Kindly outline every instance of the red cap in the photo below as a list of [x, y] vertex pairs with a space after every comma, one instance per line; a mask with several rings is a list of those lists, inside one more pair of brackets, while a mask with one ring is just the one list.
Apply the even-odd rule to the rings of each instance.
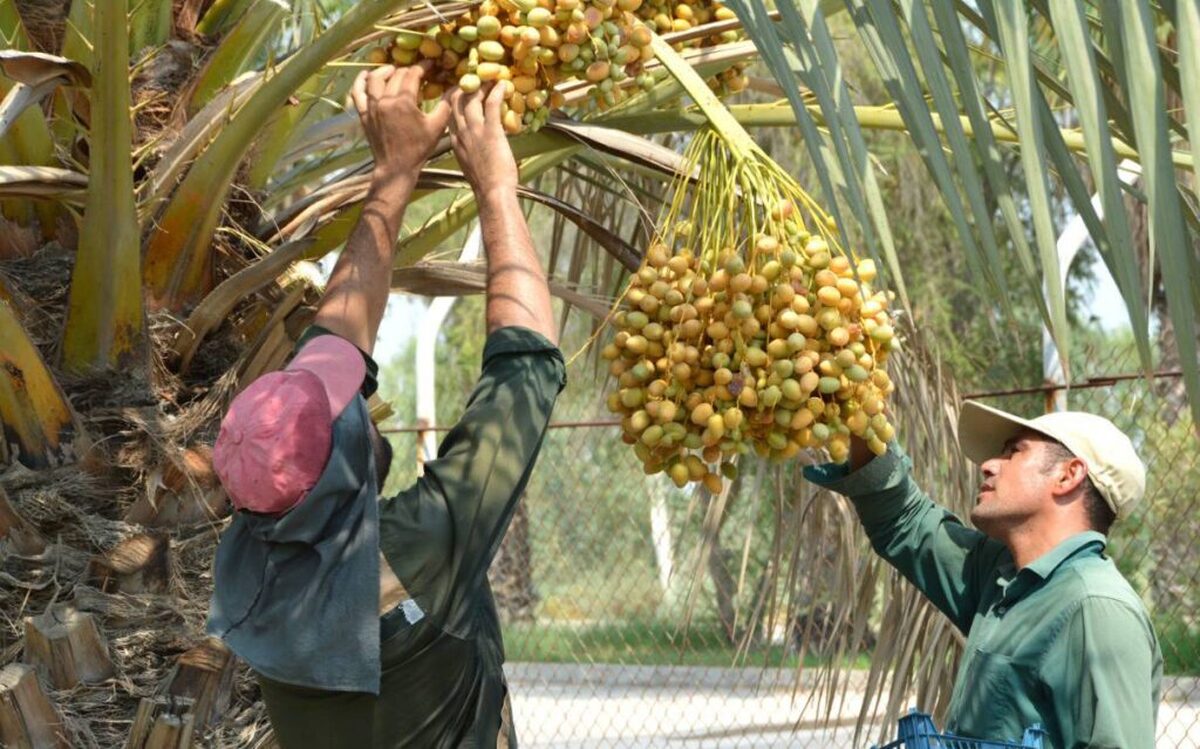
[[322, 475], [330, 453], [333, 423], [360, 389], [367, 370], [362, 354], [353, 344], [335, 335], [320, 335], [304, 346], [285, 370], [261, 376], [235, 398], [223, 420], [213, 451], [213, 467], [236, 508], [267, 514], [282, 514], [296, 506]]

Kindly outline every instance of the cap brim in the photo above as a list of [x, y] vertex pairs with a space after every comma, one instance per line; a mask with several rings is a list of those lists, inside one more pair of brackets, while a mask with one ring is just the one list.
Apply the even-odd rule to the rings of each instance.
[[357, 347], [338, 335], [318, 335], [304, 346], [287, 367], [288, 370], [306, 370], [316, 375], [324, 387], [329, 400], [331, 416], [335, 420], [360, 390], [366, 374], [366, 365], [361, 352]]
[[1026, 429], [1043, 432], [1030, 422], [1003, 411], [972, 401], [966, 401], [961, 409], [958, 424], [958, 436], [960, 447], [968, 459], [979, 464], [1001, 455], [1007, 442]]

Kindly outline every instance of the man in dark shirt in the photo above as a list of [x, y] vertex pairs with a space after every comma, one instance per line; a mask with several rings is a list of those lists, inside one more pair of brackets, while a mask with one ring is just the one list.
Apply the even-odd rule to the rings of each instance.
[[1056, 412], [1028, 420], [969, 401], [961, 412], [957, 436], [966, 456], [981, 465], [983, 476], [971, 518], [979, 530], [964, 526], [952, 513], [934, 503], [910, 478], [911, 461], [895, 443], [876, 458], [859, 439], [852, 442], [851, 462], [805, 468], [807, 479], [850, 497], [875, 551], [901, 572], [968, 637], [950, 703], [947, 729], [959, 735], [990, 740], [1021, 740], [1024, 729], [1038, 723], [1046, 731], [1046, 749], [1148, 749], [1154, 745], [1163, 658], [1144, 604], [1104, 552], [1109, 525], [1124, 517], [1145, 492], [1145, 470], [1129, 438], [1104, 418], [1083, 412]]
[[[359, 76], [352, 93], [376, 162], [361, 218], [336, 265], [314, 321], [288, 368], [253, 382], [231, 405], [214, 450], [214, 465], [238, 510], [218, 549], [209, 630], [222, 637], [255, 670], [277, 739], [284, 749], [399, 747], [515, 747], [499, 623], [486, 575], [541, 446], [554, 401], [566, 382], [563, 358], [556, 344], [548, 287], [517, 200], [518, 171], [501, 124], [502, 88], [466, 95], [456, 90], [426, 115], [417, 92], [426, 67], [386, 67]], [[476, 196], [488, 265], [486, 319], [488, 332], [481, 375], [464, 413], [416, 484], [394, 498], [378, 498], [391, 453], [367, 417], [365, 398], [374, 388], [377, 369], [370, 355], [384, 313], [400, 222], [422, 166], [448, 124], [456, 157]]]

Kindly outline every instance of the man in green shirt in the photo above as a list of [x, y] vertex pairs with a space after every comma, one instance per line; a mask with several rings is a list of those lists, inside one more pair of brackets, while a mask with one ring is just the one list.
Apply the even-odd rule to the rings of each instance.
[[[237, 510], [217, 550], [209, 631], [223, 638], [254, 672], [282, 749], [515, 747], [499, 622], [486, 575], [537, 457], [557, 395], [565, 384], [565, 364], [557, 346], [548, 286], [517, 199], [518, 170], [501, 125], [502, 87], [468, 95], [456, 90], [426, 114], [418, 92], [427, 64], [409, 68], [382, 67], [359, 76], [351, 92], [374, 156], [374, 170], [362, 215], [331, 275], [312, 327], [302, 336], [291, 364], [250, 384], [231, 404], [214, 447], [214, 466]], [[486, 342], [481, 376], [463, 414], [417, 483], [393, 498], [378, 496], [392, 455], [369, 420], [365, 399], [374, 390], [377, 368], [370, 356], [389, 293], [395, 240], [422, 166], [448, 126], [457, 161], [476, 196], [487, 263]]]
[[805, 474], [813, 482], [851, 498], [874, 549], [925, 594], [968, 638], [951, 698], [947, 730], [974, 738], [1019, 741], [1025, 728], [1039, 722], [1047, 734], [1047, 747], [1137, 749], [1153, 747], [1162, 668], [1161, 651], [1144, 605], [1104, 552], [1109, 526], [1126, 515], [1145, 492], [1145, 470], [1129, 439], [1105, 418], [1078, 412], [1056, 412], [1029, 421], [968, 401], [959, 417], [959, 442], [968, 458], [981, 465], [983, 477], [969, 528], [923, 493], [910, 477], [911, 461], [895, 444], [875, 458], [861, 441], [853, 442], [850, 463], [806, 467]]

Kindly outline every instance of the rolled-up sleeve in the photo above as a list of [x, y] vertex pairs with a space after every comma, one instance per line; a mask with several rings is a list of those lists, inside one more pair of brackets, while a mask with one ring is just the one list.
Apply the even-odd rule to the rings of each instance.
[[873, 548], [920, 590], [964, 632], [968, 631], [980, 598], [981, 589], [1005, 548], [978, 531], [965, 527], [954, 514], [932, 501], [911, 479], [911, 460], [893, 443], [887, 451], [852, 473], [845, 464], [828, 464], [806, 467], [804, 473], [810, 482], [848, 497], [854, 505]]
[[523, 327], [505, 327], [491, 333], [484, 348], [482, 373], [461, 417], [442, 442], [436, 459], [425, 465], [425, 471], [404, 502], [392, 500], [381, 505], [381, 546], [396, 574], [422, 604], [452, 620], [460, 603], [481, 585], [531, 473], [545, 435], [555, 401], [566, 383], [565, 364], [561, 351], [544, 336]]

